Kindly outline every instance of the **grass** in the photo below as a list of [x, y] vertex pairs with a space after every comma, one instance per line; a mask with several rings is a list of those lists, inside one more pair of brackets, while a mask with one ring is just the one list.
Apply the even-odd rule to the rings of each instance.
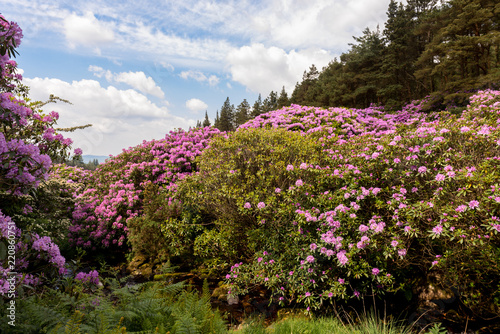
[[322, 334], [326, 333], [339, 334], [408, 334], [413, 333], [411, 326], [406, 326], [395, 320], [388, 321], [379, 318], [376, 313], [372, 312], [364, 315], [355, 320], [349, 316], [345, 317], [346, 321], [342, 321], [339, 317], [310, 318], [303, 315], [296, 315], [281, 319], [266, 327], [261, 319], [250, 318], [241, 328], [231, 331], [234, 334], [289, 334], [293, 333], [308, 334]]

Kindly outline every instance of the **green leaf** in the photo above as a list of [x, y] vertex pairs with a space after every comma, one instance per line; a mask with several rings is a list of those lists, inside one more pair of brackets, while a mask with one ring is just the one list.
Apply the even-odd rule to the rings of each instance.
[[1, 241], [0, 244], [0, 260], [5, 260], [7, 257], [7, 248], [6, 241]]

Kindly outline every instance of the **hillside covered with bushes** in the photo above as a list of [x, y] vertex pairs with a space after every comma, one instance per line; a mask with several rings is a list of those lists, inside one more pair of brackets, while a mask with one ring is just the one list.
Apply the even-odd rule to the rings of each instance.
[[[16, 304], [16, 327], [2, 321], [1, 332], [127, 332], [219, 332], [227, 330], [219, 312], [211, 309], [209, 285], [205, 284], [201, 295], [173, 281], [179, 272], [218, 283], [218, 291], [224, 302], [242, 300], [260, 288], [269, 307], [303, 310], [307, 316], [334, 315], [337, 307], [358, 305], [365, 300], [399, 301], [393, 309], [421, 315], [430, 307], [438, 322], [476, 328], [499, 323], [500, 305], [500, 90], [487, 89], [469, 93], [463, 112], [425, 111], [428, 99], [416, 100], [395, 111], [385, 111], [383, 107], [353, 108], [335, 107], [325, 108], [293, 104], [258, 115], [228, 133], [210, 126], [169, 132], [163, 139], [147, 141], [124, 150], [92, 171], [53, 162], [69, 159], [71, 142], [54, 128], [59, 115], [42, 111], [36, 103], [25, 102], [15, 61], [10, 60], [20, 42], [21, 32], [16, 23], [4, 21], [2, 39], [0, 108], [0, 292], [0, 316], [8, 317], [10, 305]], [[437, 299], [454, 299], [447, 309], [432, 309], [423, 295], [431, 289]], [[128, 276], [139, 268], [124, 269], [138, 259], [150, 269], [139, 277]], [[78, 148], [74, 152], [76, 160], [82, 153]]]

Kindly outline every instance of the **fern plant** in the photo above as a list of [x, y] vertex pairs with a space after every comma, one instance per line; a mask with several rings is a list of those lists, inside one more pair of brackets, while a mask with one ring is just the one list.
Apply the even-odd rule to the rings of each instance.
[[427, 334], [446, 334], [448, 331], [441, 325], [443, 324], [438, 323], [434, 323], [433, 326], [428, 329]]
[[[112, 291], [105, 293], [103, 288], [89, 293], [84, 290], [66, 292], [47, 288], [42, 295], [35, 295], [25, 298], [19, 298], [18, 305], [21, 311], [16, 317], [16, 326], [13, 330], [1, 321], [0, 326], [0, 333], [32, 333], [71, 334], [86, 333], [90, 334], [127, 333], [131, 334], [148, 333], [169, 334], [184, 333], [223, 333], [227, 331], [225, 322], [218, 310], [213, 310], [210, 303], [210, 295], [207, 281], [204, 282], [203, 290], [201, 294], [196, 291], [188, 291], [185, 283], [151, 282], [121, 287], [119, 282], [115, 278], [106, 282], [106, 287]], [[6, 303], [0, 299], [0, 304]], [[2, 307], [1, 313], [7, 307]]]

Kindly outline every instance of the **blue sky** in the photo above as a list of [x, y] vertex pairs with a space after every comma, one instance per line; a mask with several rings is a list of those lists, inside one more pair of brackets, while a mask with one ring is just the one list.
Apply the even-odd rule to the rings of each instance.
[[71, 101], [71, 105], [58, 103], [46, 106], [47, 111], [55, 110], [61, 115], [57, 126], [66, 127], [92, 123], [92, 127], [70, 134], [75, 148], [80, 146], [86, 155], [116, 155], [124, 148], [138, 145], [144, 140], [159, 139], [175, 128], [187, 129], [203, 118], [206, 110], [212, 122], [227, 96], [236, 107], [245, 97], [252, 106], [259, 93], [265, 98], [271, 90], [278, 91], [284, 86], [289, 95], [304, 73], [313, 63], [320, 69], [349, 48], [348, 44], [367, 27], [374, 29], [379, 25], [383, 30], [389, 0], [265, 0], [261, 1], [153, 0], [118, 1], [104, 0], [11, 0], [0, 2], [0, 12], [7, 20], [17, 22], [23, 30], [24, 37], [16, 60], [23, 73], [24, 81], [31, 89], [31, 97], [36, 100], [45, 100], [52, 94]]

